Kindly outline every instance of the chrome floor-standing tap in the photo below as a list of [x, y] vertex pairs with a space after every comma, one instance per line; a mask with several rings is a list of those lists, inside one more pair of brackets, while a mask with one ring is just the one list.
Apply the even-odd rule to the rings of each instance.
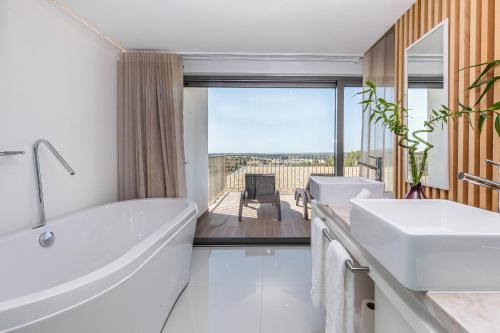
[[375, 160], [375, 165], [368, 164], [363, 162], [357, 161], [357, 164], [360, 165], [367, 167], [376, 171], [376, 177], [375, 177], [377, 181], [383, 181], [383, 157], [368, 156], [371, 158]]
[[45, 211], [44, 206], [43, 191], [40, 166], [39, 157], [39, 145], [43, 142], [56, 158], [64, 167], [70, 175], [74, 175], [75, 172], [57, 151], [46, 139], [39, 139], [34, 142], [33, 147], [34, 163], [35, 171], [37, 186], [38, 200], [40, 219], [39, 224], [35, 228], [41, 227], [46, 224]]

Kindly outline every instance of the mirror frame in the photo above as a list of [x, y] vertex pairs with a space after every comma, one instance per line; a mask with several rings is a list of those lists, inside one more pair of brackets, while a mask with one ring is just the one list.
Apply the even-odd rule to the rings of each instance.
[[[408, 51], [437, 30], [443, 27], [443, 88], [447, 99], [446, 104], [449, 105], [449, 27], [448, 18], [446, 18], [404, 49], [404, 68], [403, 77], [404, 75], [403, 89], [404, 93], [403, 98], [405, 107], [408, 108]], [[449, 159], [450, 125], [449, 127], [450, 121], [447, 125], [448, 129], [448, 136], [446, 148], [446, 168], [445, 172], [446, 184], [445, 186], [437, 186], [431, 182], [426, 182], [422, 181], [422, 185], [438, 189], [449, 190], [450, 178], [449, 162], [450, 158]], [[408, 158], [407, 150], [404, 148], [404, 182], [411, 183], [408, 173]]]

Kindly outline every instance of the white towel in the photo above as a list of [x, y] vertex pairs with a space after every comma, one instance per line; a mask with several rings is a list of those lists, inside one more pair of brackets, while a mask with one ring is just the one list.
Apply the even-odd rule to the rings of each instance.
[[325, 293], [324, 285], [325, 249], [328, 242], [323, 235], [323, 229], [326, 229], [326, 226], [320, 218], [316, 217], [311, 224], [311, 241], [312, 281], [311, 296], [313, 305], [317, 308], [319, 308], [324, 305]]
[[332, 240], [328, 247], [325, 260], [325, 296], [326, 318], [326, 326], [325, 333], [354, 333], [354, 277], [352, 273], [345, 268], [345, 260], [352, 260], [350, 256], [343, 246], [337, 240]]
[[372, 193], [368, 190], [366, 189], [362, 189], [356, 196], [356, 198], [364, 199], [368, 199], [370, 198]]

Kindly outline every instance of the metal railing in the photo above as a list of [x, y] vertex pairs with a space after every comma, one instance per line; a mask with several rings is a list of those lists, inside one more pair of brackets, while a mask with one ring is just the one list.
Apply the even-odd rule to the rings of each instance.
[[[277, 190], [284, 191], [292, 191], [296, 188], [304, 188], [306, 185], [311, 173], [335, 173], [335, 158], [334, 154], [328, 153], [308, 153], [304, 154], [225, 154], [209, 155], [209, 201], [213, 201], [221, 194], [227, 191], [240, 191], [244, 189], [244, 184], [245, 174], [250, 173], [271, 173], [276, 175], [276, 182]], [[357, 154], [350, 153], [346, 153], [344, 157], [344, 176], [358, 176], [360, 168], [356, 165]]]
[[283, 191], [292, 190], [305, 186], [311, 173], [334, 173], [334, 154], [264, 154], [232, 155], [226, 155], [226, 178], [225, 187], [227, 191], [236, 190], [242, 190], [244, 187], [244, 178], [246, 173], [271, 173], [276, 175], [276, 185], [278, 190]]
[[213, 201], [224, 191], [226, 174], [225, 173], [225, 163], [226, 155], [209, 155], [208, 164], [209, 169], [208, 188], [208, 194], [209, 202]]

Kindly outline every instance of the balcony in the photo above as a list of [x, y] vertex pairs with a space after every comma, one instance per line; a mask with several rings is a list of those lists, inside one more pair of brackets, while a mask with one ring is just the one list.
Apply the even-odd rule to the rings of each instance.
[[[294, 197], [294, 189], [305, 187], [311, 173], [335, 173], [335, 154], [323, 153], [314, 154], [229, 154], [209, 155], [209, 213], [201, 217], [197, 227], [196, 236], [198, 241], [208, 238], [222, 238], [226, 239], [271, 238], [304, 240], [310, 237], [310, 221], [303, 220], [303, 209], [302, 202], [296, 207]], [[253, 204], [243, 209], [243, 221], [238, 223], [238, 213], [240, 193], [244, 188], [244, 181], [246, 173], [270, 173], [276, 175], [276, 187], [281, 193], [282, 222], [277, 220], [275, 207], [268, 204]], [[359, 176], [359, 169], [356, 165], [357, 153], [351, 152], [344, 155], [344, 175], [353, 176]]]

